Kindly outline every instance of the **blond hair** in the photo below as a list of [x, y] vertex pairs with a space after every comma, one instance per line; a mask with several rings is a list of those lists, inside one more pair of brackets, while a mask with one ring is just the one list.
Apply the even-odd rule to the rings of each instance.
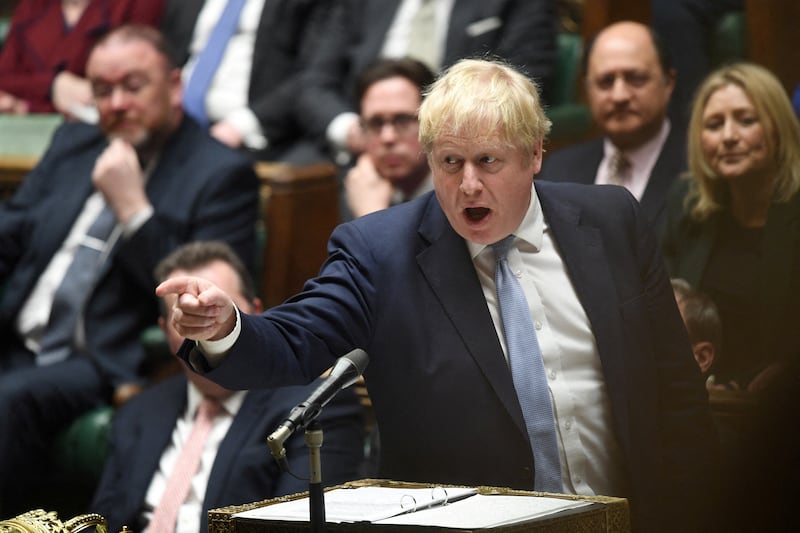
[[800, 187], [800, 125], [787, 95], [779, 80], [766, 68], [752, 63], [740, 62], [719, 68], [707, 76], [697, 91], [693, 105], [688, 134], [688, 160], [690, 187], [686, 200], [691, 207], [691, 217], [701, 221], [728, 204], [728, 184], [716, 175], [703, 154], [701, 142], [704, 110], [709, 99], [717, 91], [732, 84], [739, 87], [752, 103], [764, 128], [766, 144], [776, 166], [774, 202], [785, 202], [791, 199]]
[[502, 61], [494, 59], [463, 59], [452, 66], [435, 81], [426, 93], [419, 111], [419, 137], [426, 153], [430, 154], [435, 141], [443, 135], [493, 136], [499, 133], [503, 142], [510, 147], [522, 150], [528, 157], [532, 157], [536, 146], [549, 133], [551, 124], [542, 107], [537, 83]]

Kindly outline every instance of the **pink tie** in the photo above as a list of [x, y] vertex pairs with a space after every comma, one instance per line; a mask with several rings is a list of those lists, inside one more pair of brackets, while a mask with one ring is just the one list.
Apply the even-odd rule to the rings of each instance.
[[149, 533], [163, 533], [175, 531], [176, 522], [178, 511], [188, 495], [191, 482], [198, 468], [204, 445], [212, 426], [212, 420], [222, 410], [221, 406], [216, 400], [204, 397], [199, 406], [192, 430], [182, 449], [172, 472], [167, 482], [163, 497], [155, 510], [148, 528]]

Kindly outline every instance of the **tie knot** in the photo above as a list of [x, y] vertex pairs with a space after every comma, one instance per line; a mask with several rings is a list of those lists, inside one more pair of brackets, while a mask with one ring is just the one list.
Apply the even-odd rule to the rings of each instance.
[[196, 418], [196, 421], [203, 420], [211, 420], [221, 413], [223, 408], [219, 401], [210, 397], [203, 397], [203, 398], [198, 407]]
[[624, 183], [627, 173], [631, 167], [631, 162], [623, 152], [617, 149], [612, 156], [609, 167], [609, 174], [610, 182], [616, 184], [620, 184]]
[[512, 246], [515, 236], [512, 234], [505, 238], [491, 245], [495, 253], [496, 259], [499, 262], [506, 259], [508, 252]]

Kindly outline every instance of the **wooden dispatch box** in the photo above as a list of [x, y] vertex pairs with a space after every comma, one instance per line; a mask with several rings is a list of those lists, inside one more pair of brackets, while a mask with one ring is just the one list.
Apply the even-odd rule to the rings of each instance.
[[[514, 532], [581, 533], [627, 533], [631, 531], [628, 503], [624, 498], [597, 496], [593, 497], [532, 492], [497, 487], [477, 486], [478, 494], [490, 495], [499, 494], [503, 495], [544, 496], [591, 502], [591, 505], [532, 520], [499, 527], [479, 529], [479, 531]], [[293, 533], [309, 530], [309, 522], [274, 521], [239, 517], [234, 515], [252, 509], [306, 497], [307, 492], [257, 502], [214, 509], [208, 512], [209, 533]], [[330, 532], [351, 533], [408, 533], [418, 531], [427, 532], [438, 531], [462, 532], [474, 531], [469, 529], [456, 529], [428, 526], [405, 526], [371, 523], [328, 523], [325, 528]], [[405, 488], [424, 488], [447, 487], [447, 485], [423, 483], [415, 483], [375, 479], [365, 479], [350, 482], [327, 489], [378, 486]]]

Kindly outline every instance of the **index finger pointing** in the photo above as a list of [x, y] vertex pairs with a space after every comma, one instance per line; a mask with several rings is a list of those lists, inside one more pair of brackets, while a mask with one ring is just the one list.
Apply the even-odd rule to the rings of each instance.
[[200, 291], [195, 279], [187, 276], [183, 276], [181, 277], [176, 277], [165, 280], [156, 287], [155, 292], [157, 296], [162, 297], [171, 294], [179, 295], [187, 293], [197, 296]]

